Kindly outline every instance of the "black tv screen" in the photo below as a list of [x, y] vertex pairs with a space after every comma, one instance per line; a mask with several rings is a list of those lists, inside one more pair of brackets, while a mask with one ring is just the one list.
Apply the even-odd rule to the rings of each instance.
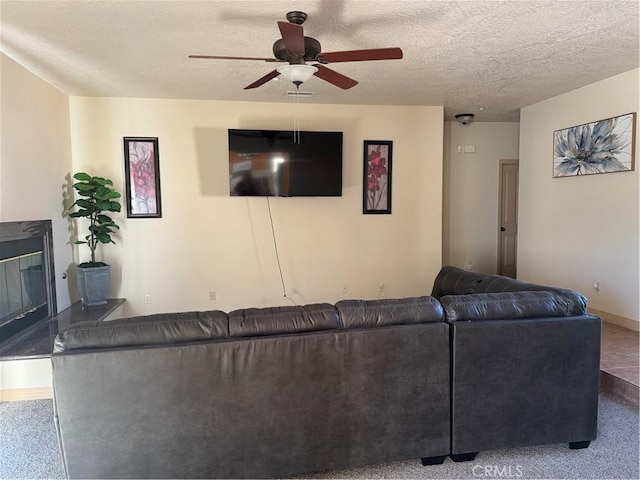
[[290, 131], [229, 129], [229, 167], [230, 195], [235, 196], [342, 196], [342, 162], [343, 132], [335, 132], [299, 131], [299, 143], [294, 142], [294, 133]]

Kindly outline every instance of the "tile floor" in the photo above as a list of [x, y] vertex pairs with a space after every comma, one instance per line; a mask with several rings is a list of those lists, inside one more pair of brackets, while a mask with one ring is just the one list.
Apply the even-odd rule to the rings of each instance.
[[640, 353], [639, 332], [606, 322], [602, 323], [601, 378], [601, 388], [612, 391], [626, 398], [636, 405], [639, 405], [640, 365]]

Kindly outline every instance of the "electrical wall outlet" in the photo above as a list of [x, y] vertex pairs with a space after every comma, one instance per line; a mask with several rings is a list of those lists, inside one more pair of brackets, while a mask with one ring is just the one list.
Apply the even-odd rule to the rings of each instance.
[[387, 288], [386, 284], [382, 282], [382, 283], [379, 284], [379, 293], [386, 293], [387, 289]]
[[346, 284], [342, 286], [342, 292], [343, 294], [347, 294], [349, 290], [348, 285], [347, 286]]
[[145, 294], [144, 297], [144, 303], [147, 304], [151, 304], [151, 295], [149, 294]]
[[210, 301], [215, 301], [216, 299], [216, 292], [214, 291], [210, 291], [209, 293], [209, 297]]
[[596, 280], [593, 284], [593, 290], [596, 296], [601, 294], [601, 287], [600, 282]]

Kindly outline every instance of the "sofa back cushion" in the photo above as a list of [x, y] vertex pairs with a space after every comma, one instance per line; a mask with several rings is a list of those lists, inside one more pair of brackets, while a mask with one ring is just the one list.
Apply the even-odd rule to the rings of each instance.
[[475, 293], [477, 287], [485, 275], [469, 272], [459, 268], [451, 266], [445, 266], [440, 271], [435, 279], [431, 295], [437, 298], [447, 295], [462, 295]]
[[511, 291], [530, 291], [551, 290], [554, 288], [537, 284], [529, 283], [508, 277], [497, 275], [485, 274], [476, 289], [475, 293], [497, 293]]
[[560, 294], [548, 291], [523, 291], [521, 292], [489, 293], [466, 295], [445, 296], [440, 299], [444, 310], [447, 322], [485, 320], [499, 320], [533, 318], [558, 317], [572, 316], [572, 302]]
[[84, 349], [173, 344], [228, 337], [229, 333], [228, 318], [226, 313], [221, 311], [168, 313], [128, 318], [110, 321], [103, 321], [81, 322], [74, 324], [59, 333], [55, 340], [54, 352], [61, 352], [71, 350]]
[[341, 328], [347, 329], [411, 324], [443, 321], [444, 315], [441, 304], [434, 298], [427, 296], [396, 299], [370, 300], [345, 300], [337, 303], [336, 308], [339, 314]]
[[587, 310], [587, 298], [575, 291], [525, 282], [504, 276], [469, 272], [460, 268], [451, 266], [446, 266], [441, 269], [434, 282], [432, 295], [439, 299], [444, 296], [451, 295], [468, 295], [478, 293], [492, 293], [534, 291], [546, 291], [555, 293], [565, 298], [571, 305], [571, 314], [576, 315], [584, 315]]
[[300, 306], [291, 306], [260, 308], [251, 308], [236, 310], [229, 314], [229, 328], [230, 336], [236, 337], [270, 335], [335, 329], [339, 328], [338, 315], [336, 309], [331, 304], [323, 303]]
[[552, 292], [565, 298], [566, 301], [570, 303], [571, 312], [575, 315], [581, 315], [586, 313], [587, 307], [587, 299], [581, 294], [575, 291], [525, 282], [507, 277], [496, 275], [490, 275], [486, 274], [476, 288], [475, 293], [493, 293], [510, 292], [533, 291], [545, 291]]

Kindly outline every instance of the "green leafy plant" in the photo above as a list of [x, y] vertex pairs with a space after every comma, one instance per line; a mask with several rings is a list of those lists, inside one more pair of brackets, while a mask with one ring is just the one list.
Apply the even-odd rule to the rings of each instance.
[[74, 244], [87, 244], [91, 252], [91, 261], [81, 263], [78, 267], [87, 268], [107, 265], [103, 262], [95, 262], [95, 252], [99, 243], [105, 244], [114, 243], [112, 236], [119, 227], [105, 212], [121, 212], [121, 204], [116, 199], [120, 198], [121, 194], [113, 188], [113, 184], [111, 180], [100, 177], [92, 176], [86, 173], [80, 172], [72, 177], [78, 181], [72, 185], [80, 197], [72, 205], [70, 209], [79, 208], [69, 214], [71, 218], [87, 218], [90, 223], [85, 240], [78, 240]]

